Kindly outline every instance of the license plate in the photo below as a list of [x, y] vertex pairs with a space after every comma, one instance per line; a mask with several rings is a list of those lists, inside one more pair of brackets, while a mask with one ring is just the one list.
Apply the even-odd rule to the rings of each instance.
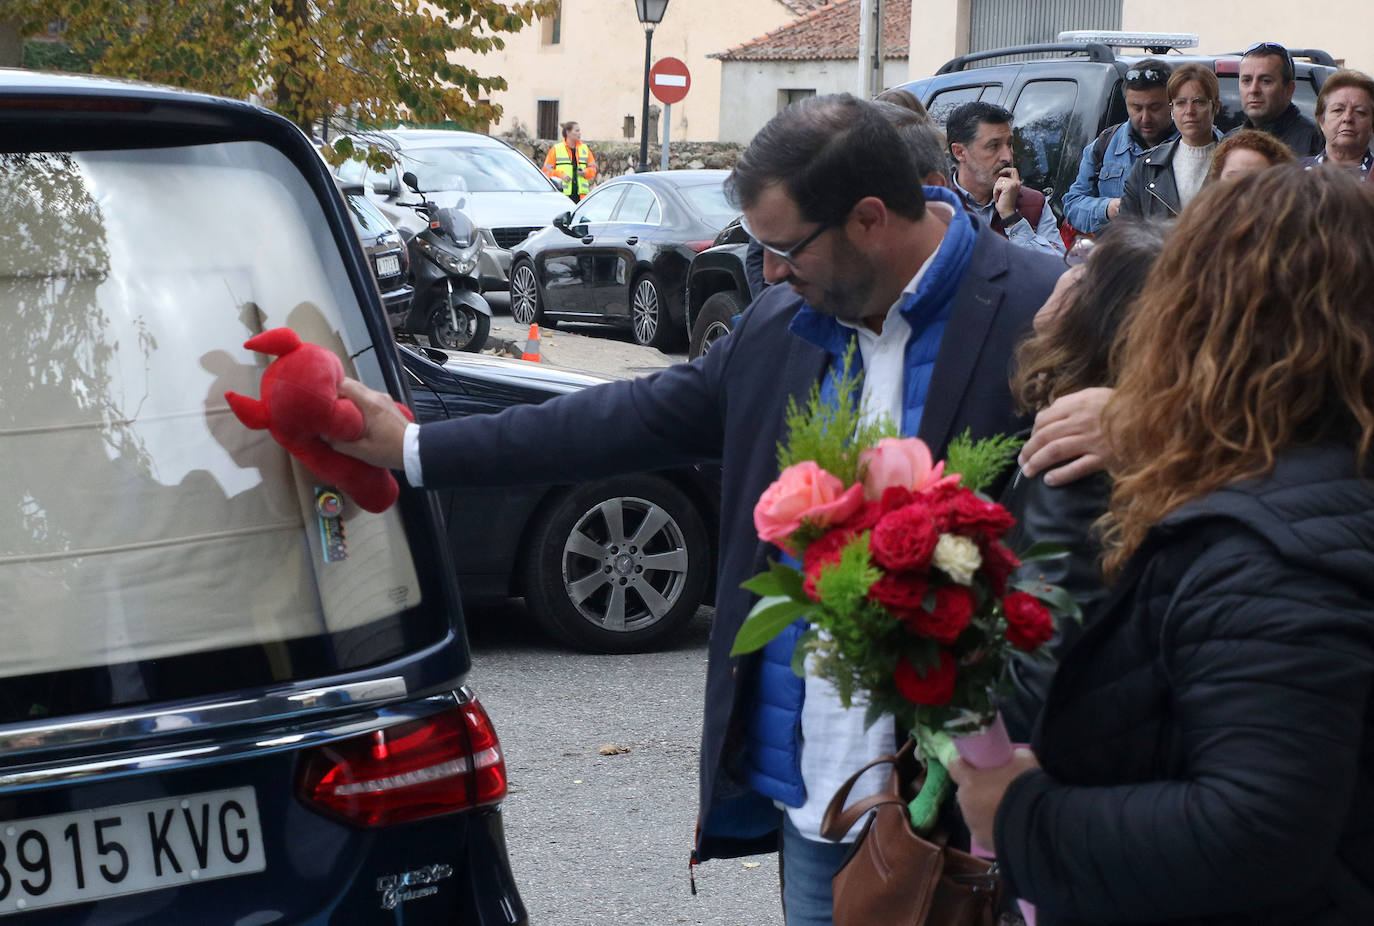
[[376, 272], [378, 277], [386, 277], [399, 274], [400, 270], [400, 263], [398, 255], [384, 255], [376, 258]]
[[0, 916], [263, 871], [266, 867], [254, 788], [237, 788], [33, 818], [0, 822]]

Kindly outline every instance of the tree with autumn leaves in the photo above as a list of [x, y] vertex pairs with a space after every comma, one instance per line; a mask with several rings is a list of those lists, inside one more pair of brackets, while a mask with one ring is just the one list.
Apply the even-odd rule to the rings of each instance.
[[[483, 52], [504, 47], [504, 36], [557, 9], [557, 0], [175, 0], [3, 0], [7, 16], [20, 22], [22, 35], [36, 35], [56, 20], [65, 24], [63, 37], [95, 73], [174, 85], [234, 98], [258, 100], [310, 133], [314, 126], [342, 111], [366, 126], [398, 122], [479, 124], [499, 117], [499, 107], [481, 101], [507, 86], [501, 75], [486, 76], [449, 60], [449, 52], [464, 50]], [[344, 138], [334, 148], [339, 159], [352, 152]]]

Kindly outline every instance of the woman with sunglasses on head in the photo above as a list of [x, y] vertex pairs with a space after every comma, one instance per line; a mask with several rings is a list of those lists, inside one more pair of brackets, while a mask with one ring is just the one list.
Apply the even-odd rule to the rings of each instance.
[[1359, 71], [1342, 69], [1327, 78], [1317, 99], [1316, 114], [1326, 139], [1325, 148], [1316, 156], [1302, 161], [1307, 166], [1322, 165], [1345, 169], [1361, 180], [1367, 181], [1374, 162], [1369, 146], [1374, 136], [1374, 79]]
[[1180, 136], [1153, 149], [1137, 160], [1125, 183], [1120, 214], [1148, 218], [1175, 218], [1201, 188], [1221, 133], [1215, 127], [1214, 122], [1220, 108], [1218, 79], [1209, 67], [1190, 62], [1174, 69], [1167, 83], [1171, 114]]
[[1196, 926], [1359, 926], [1374, 922], [1374, 312], [1374, 236], [1338, 232], [1374, 226], [1374, 189], [1338, 171], [1280, 167], [1205, 189], [1172, 231], [1112, 352], [1117, 385], [1106, 418], [1114, 458], [1105, 563], [1112, 589], [1057, 671], [1032, 742], [1001, 769], [977, 770], [958, 760], [949, 767], [965, 819], [978, 843], [994, 847], [1010, 890], [1036, 904], [1040, 926], [1155, 922]]

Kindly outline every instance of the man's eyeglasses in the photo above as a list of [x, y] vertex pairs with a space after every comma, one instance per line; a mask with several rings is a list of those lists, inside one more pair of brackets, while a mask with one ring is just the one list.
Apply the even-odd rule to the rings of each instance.
[[1188, 109], [1202, 109], [1211, 105], [1213, 101], [1208, 99], [1195, 97], [1193, 98], [1181, 98], [1169, 101], [1171, 109], [1183, 110]]
[[800, 253], [823, 233], [833, 227], [837, 223], [829, 222], [822, 222], [816, 229], [790, 248], [782, 249], [763, 243], [750, 229], [745, 219], [741, 217], [740, 223], [743, 230], [759, 243], [764, 250], [774, 255], [792, 267], [797, 268], [796, 262]]
[[1134, 68], [1126, 71], [1125, 78], [1128, 85], [1136, 83], [1151, 85], [1166, 85], [1169, 76], [1167, 72], [1155, 68], [1142, 69]]

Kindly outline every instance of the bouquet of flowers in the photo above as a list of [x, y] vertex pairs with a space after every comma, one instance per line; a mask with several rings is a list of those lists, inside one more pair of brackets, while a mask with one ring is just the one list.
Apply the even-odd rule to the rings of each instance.
[[1064, 554], [1045, 545], [1014, 555], [1001, 541], [1014, 522], [1007, 510], [980, 493], [1012, 459], [1020, 442], [1002, 436], [974, 442], [965, 435], [951, 443], [946, 461], [935, 462], [922, 440], [897, 437], [890, 424], [864, 424], [854, 405], [857, 382], [846, 366], [832, 402], [823, 401], [816, 386], [805, 409], [789, 406], [787, 440], [779, 446], [780, 477], [762, 494], [753, 514], [759, 537], [786, 552], [794, 565], [779, 563], [744, 584], [761, 597], [737, 635], [732, 654], [757, 651], [800, 617], [811, 625], [798, 642], [792, 668], [801, 676], [807, 669], [832, 683], [846, 707], [860, 694], [866, 699], [868, 724], [889, 713], [914, 735], [927, 768], [925, 787], [911, 807], [913, 826], [927, 833], [949, 788], [945, 767], [957, 752], [978, 767], [995, 767], [1011, 759], [1010, 744], [996, 709], [997, 696], [1007, 690], [1005, 667], [1013, 648], [1032, 653], [1052, 639], [1055, 615], [1079, 617], [1077, 606], [1063, 590], [1040, 582], [1009, 582], [1020, 563]]

